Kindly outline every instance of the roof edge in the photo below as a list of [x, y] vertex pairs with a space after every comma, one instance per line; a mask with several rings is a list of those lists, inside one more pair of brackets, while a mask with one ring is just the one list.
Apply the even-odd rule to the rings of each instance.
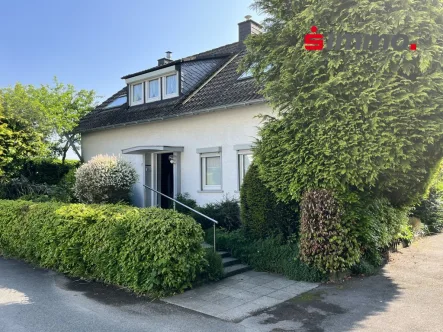
[[195, 61], [206, 60], [222, 58], [230, 56], [233, 53], [224, 53], [226, 54], [222, 54], [210, 56], [192, 56], [176, 60], [166, 64], [159, 66], [152, 67], [148, 69], [134, 73], [123, 76], [121, 79], [126, 79], [134, 77], [148, 73], [165, 68], [178, 64], [182, 63]]
[[110, 129], [119, 128], [136, 125], [153, 122], [161, 121], [169, 119], [198, 115], [204, 113], [208, 113], [217, 111], [225, 109], [232, 109], [244, 106], [249, 106], [258, 104], [262, 104], [267, 102], [265, 98], [259, 98], [261, 99], [250, 100], [250, 101], [231, 104], [218, 106], [204, 109], [196, 111], [173, 115], [151, 119], [136, 121], [125, 123], [100, 127], [91, 129], [83, 130], [78, 130], [77, 133], [84, 133], [95, 132]]

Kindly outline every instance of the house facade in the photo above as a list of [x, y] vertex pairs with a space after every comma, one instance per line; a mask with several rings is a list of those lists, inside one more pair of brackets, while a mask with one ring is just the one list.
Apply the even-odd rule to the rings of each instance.
[[247, 17], [246, 21], [239, 23], [239, 38], [238, 42], [178, 60], [171, 60], [169, 51], [165, 58], [160, 59], [157, 66], [140, 72], [124, 76], [126, 86], [100, 105], [81, 120], [78, 130], [82, 135], [82, 151], [85, 162], [98, 154], [120, 155], [132, 163], [139, 175], [139, 181], [134, 187], [133, 203], [141, 207], [153, 206], [170, 207], [170, 201], [148, 189], [144, 184], [174, 198], [180, 193], [188, 193], [200, 205], [221, 200], [224, 196], [237, 197], [244, 176], [253, 158], [251, 149], [254, 143], [261, 120], [256, 116], [273, 113], [259, 92], [259, 88], [249, 73], [238, 73], [237, 68], [246, 51], [243, 42], [248, 35], [260, 32], [260, 25]]

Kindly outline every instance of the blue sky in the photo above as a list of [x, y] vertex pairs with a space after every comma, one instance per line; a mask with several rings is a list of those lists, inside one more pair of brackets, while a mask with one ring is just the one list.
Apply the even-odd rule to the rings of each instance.
[[13, 1], [1, 1], [0, 8], [1, 13], [0, 28], [2, 35], [0, 50], [0, 87], [10, 86], [17, 82], [36, 85], [50, 83], [55, 75], [62, 83], [71, 83], [78, 89], [95, 89], [100, 96], [108, 97], [124, 86], [124, 81], [119, 78], [125, 75], [154, 66], [167, 50], [173, 51], [172, 58], [176, 59], [237, 41], [238, 37], [238, 23], [242, 21], [245, 15], [252, 15], [254, 19], [260, 21], [261, 17], [249, 7], [253, 0], [208, 0], [130, 1], [102, 0], [50, 1], [46, 0], [34, 1], [15, 0]]

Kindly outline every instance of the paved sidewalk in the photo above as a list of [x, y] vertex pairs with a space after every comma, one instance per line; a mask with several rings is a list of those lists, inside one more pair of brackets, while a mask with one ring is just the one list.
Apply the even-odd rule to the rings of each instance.
[[298, 282], [290, 280], [280, 275], [263, 272], [248, 271], [222, 280], [218, 282], [200, 287], [175, 296], [163, 299], [163, 301], [225, 320], [234, 321], [238, 322], [261, 310], [272, 307], [294, 297], [317, 287], [317, 283]]
[[402, 249], [398, 253], [390, 254], [390, 261], [379, 274], [369, 277], [354, 277], [343, 282], [323, 284], [314, 290], [258, 313], [244, 320], [240, 324], [255, 332], [267, 331], [295, 331], [306, 332], [310, 331], [327, 332], [355, 331], [376, 332], [382, 331], [391, 332], [415, 331], [426, 332], [443, 332], [443, 234], [423, 238], [413, 243], [411, 247]]

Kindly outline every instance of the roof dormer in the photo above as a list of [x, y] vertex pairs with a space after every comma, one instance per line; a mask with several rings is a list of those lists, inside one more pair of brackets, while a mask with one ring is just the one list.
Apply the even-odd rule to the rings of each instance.
[[124, 79], [128, 85], [129, 97], [129, 105], [134, 106], [177, 97], [179, 96], [180, 86], [179, 78], [180, 66], [173, 61], [170, 57], [171, 52], [167, 52], [167, 57], [159, 60], [162, 64], [147, 71], [126, 76]]

